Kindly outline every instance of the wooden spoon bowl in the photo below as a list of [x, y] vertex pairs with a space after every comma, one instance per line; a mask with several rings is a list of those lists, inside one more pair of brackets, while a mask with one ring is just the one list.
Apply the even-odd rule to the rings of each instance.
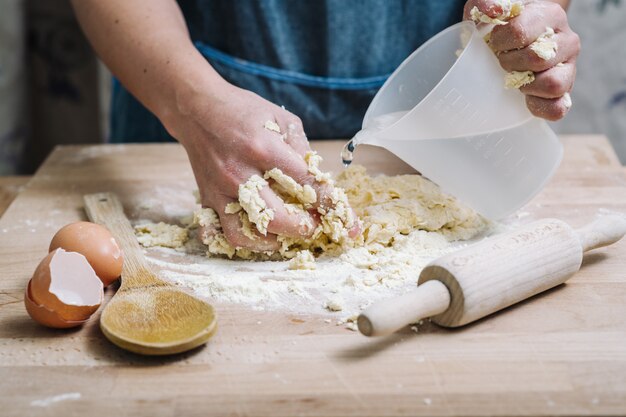
[[132, 352], [148, 355], [162, 355], [180, 353], [194, 348], [206, 342], [217, 330], [217, 321], [213, 307], [208, 303], [193, 296], [156, 276], [149, 266], [135, 237], [130, 223], [126, 217], [119, 199], [113, 193], [99, 193], [84, 196], [87, 214], [92, 221], [106, 226], [115, 237], [124, 254], [124, 262], [120, 287], [102, 313], [100, 321], [100, 327], [107, 338], [116, 345]]

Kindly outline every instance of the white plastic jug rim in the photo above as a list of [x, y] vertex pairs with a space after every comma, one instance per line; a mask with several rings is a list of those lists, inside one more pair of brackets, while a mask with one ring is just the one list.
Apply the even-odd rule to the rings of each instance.
[[[466, 46], [464, 47], [455, 61], [448, 70], [431, 90], [414, 106], [406, 111], [404, 115], [386, 126], [377, 133], [381, 133], [385, 130], [394, 126], [402, 121], [413, 113], [419, 111], [421, 106], [425, 103], [444, 82], [463, 58], [473, 42], [479, 41], [476, 36], [472, 36], [476, 33], [488, 32], [483, 27], [480, 31], [474, 22], [468, 21], [462, 21], [443, 30], [433, 37], [428, 40], [406, 58], [385, 82], [380, 88], [379, 93], [384, 90], [413, 58], [423, 50], [438, 40], [439, 38], [452, 31], [458, 30], [459, 27], [464, 26], [471, 30], [472, 34]], [[372, 111], [376, 108], [376, 104], [381, 98], [382, 94], [376, 94], [369, 106], [365, 114], [363, 121], [363, 129], [368, 129], [374, 119], [371, 115]], [[502, 131], [509, 130], [527, 123], [535, 118], [531, 113], [528, 113], [528, 117], [516, 123], [496, 131]], [[486, 127], [484, 131], [472, 132], [472, 136], [482, 135], [494, 132], [494, 130]], [[447, 137], [449, 139], [455, 139], [468, 136], [464, 134], [459, 134]], [[379, 136], [375, 134], [371, 136]]]

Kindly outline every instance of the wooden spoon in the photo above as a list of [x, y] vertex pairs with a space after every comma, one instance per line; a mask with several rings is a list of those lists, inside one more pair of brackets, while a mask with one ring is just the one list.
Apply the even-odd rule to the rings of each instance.
[[99, 193], [84, 196], [87, 214], [91, 221], [106, 226], [115, 237], [124, 254], [124, 261], [120, 287], [103, 311], [100, 320], [100, 327], [107, 338], [117, 346], [136, 353], [148, 355], [163, 355], [179, 353], [192, 349], [206, 342], [216, 332], [217, 324], [215, 312], [211, 305], [158, 278], [149, 266], [136, 239], [131, 225], [124, 213], [122, 205], [116, 195], [111, 193]]

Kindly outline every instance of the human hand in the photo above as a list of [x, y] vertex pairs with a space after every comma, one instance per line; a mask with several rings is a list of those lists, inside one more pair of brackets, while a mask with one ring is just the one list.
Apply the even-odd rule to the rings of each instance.
[[[572, 104], [569, 94], [573, 86], [576, 73], [576, 59], [580, 50], [580, 38], [569, 26], [566, 12], [558, 3], [544, 0], [525, 0], [522, 12], [517, 16], [510, 19], [507, 24], [496, 25], [490, 35], [489, 44], [496, 54], [501, 65], [505, 70], [511, 72], [515, 71], [520, 72], [531, 71], [534, 75], [534, 81], [520, 87], [521, 92], [526, 95], [526, 104], [533, 115], [555, 122], [565, 116]], [[471, 19], [474, 7], [489, 17], [496, 18], [503, 15], [502, 1], [494, 0], [468, 0], [465, 6], [464, 19]], [[547, 38], [548, 51], [537, 51], [535, 42], [540, 38]], [[548, 28], [554, 29], [554, 35], [549, 34]]]
[[[316, 181], [303, 157], [310, 149], [300, 119], [286, 110], [267, 101], [255, 94], [224, 82], [206, 89], [197, 88], [190, 98], [181, 99], [180, 114], [174, 114], [162, 120], [169, 132], [181, 142], [187, 151], [198, 186], [202, 206], [214, 209], [218, 214], [225, 237], [232, 246], [246, 248], [258, 251], [269, 251], [278, 249], [277, 235], [299, 238], [310, 237], [319, 223], [319, 216], [315, 210], [319, 207], [332, 207], [332, 185]], [[286, 210], [283, 200], [267, 185], [260, 190], [260, 196], [274, 213], [273, 219], [268, 223], [266, 236], [255, 230], [255, 239], [243, 234], [240, 216], [235, 213], [226, 213], [226, 205], [238, 201], [239, 186], [255, 175], [262, 176], [273, 168], [278, 168], [301, 185], [309, 185], [316, 191], [317, 199], [309, 212], [293, 213]], [[349, 232], [352, 238], [358, 233], [358, 226]]]

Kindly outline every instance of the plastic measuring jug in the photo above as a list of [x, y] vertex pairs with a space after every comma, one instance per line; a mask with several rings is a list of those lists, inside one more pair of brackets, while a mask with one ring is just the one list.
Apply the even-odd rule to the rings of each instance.
[[381, 88], [371, 103], [364, 118], [362, 129], [346, 146], [342, 155], [345, 164], [351, 163], [354, 147], [360, 144], [371, 144], [388, 149], [442, 188], [486, 217], [493, 219], [505, 217], [520, 208], [540, 191], [553, 174], [561, 161], [563, 150], [557, 137], [544, 120], [536, 118], [528, 111], [523, 94], [516, 90], [504, 88], [504, 72], [493, 53], [485, 42], [481, 33], [472, 22], [461, 22], [442, 31], [419, 48], [402, 63]]

